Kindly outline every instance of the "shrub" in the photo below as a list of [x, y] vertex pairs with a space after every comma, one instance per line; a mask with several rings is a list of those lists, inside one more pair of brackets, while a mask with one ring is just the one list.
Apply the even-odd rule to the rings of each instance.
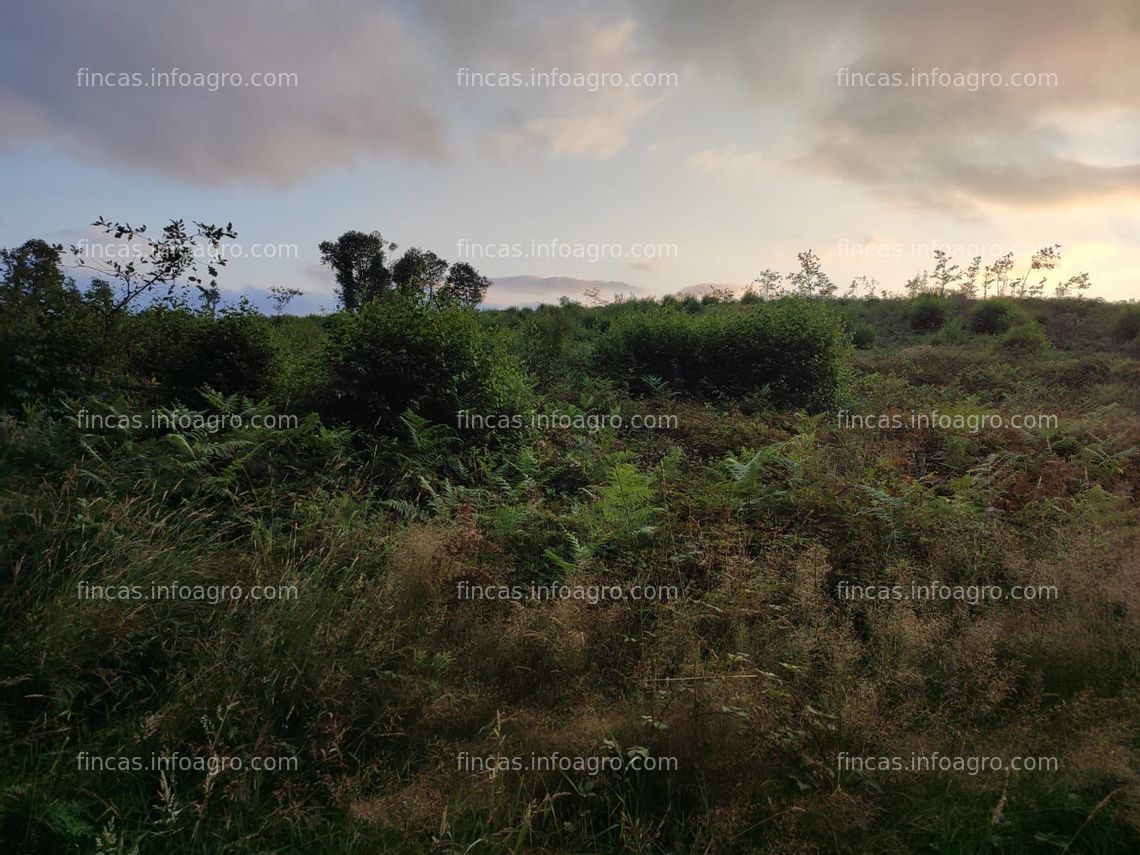
[[868, 325], [860, 325], [855, 328], [852, 337], [852, 342], [857, 349], [870, 349], [875, 343], [877, 334], [875, 329]]
[[595, 355], [598, 370], [624, 380], [651, 374], [698, 394], [711, 392], [739, 398], [767, 386], [769, 398], [776, 404], [814, 409], [828, 406], [837, 390], [841, 365], [847, 346], [842, 321], [830, 306], [817, 302], [792, 298], [753, 306], [739, 307], [695, 317], [672, 311], [629, 314], [617, 318], [599, 343]]
[[321, 396], [321, 408], [333, 418], [360, 429], [385, 433], [397, 430], [400, 414], [409, 409], [432, 421], [455, 426], [458, 410], [484, 415], [517, 413], [526, 405], [530, 392], [524, 375], [494, 331], [482, 328], [473, 310], [429, 305], [410, 299], [370, 302], [359, 313], [339, 315], [332, 329], [329, 349], [327, 386]]
[[1031, 321], [1025, 321], [1009, 328], [1001, 337], [1001, 346], [1006, 349], [1028, 353], [1037, 353], [1045, 349], [1048, 345], [1048, 340], [1043, 327], [1038, 323]]
[[1124, 307], [1116, 318], [1112, 328], [1112, 335], [1114, 340], [1119, 343], [1125, 343], [1135, 339], [1140, 332], [1140, 305], [1129, 305]]
[[992, 334], [1004, 333], [1022, 319], [1022, 314], [1012, 300], [1005, 298], [991, 298], [977, 304], [971, 313], [968, 326], [973, 333]]
[[564, 307], [542, 306], [520, 324], [513, 338], [514, 348], [521, 356], [529, 372], [542, 383], [548, 386], [560, 380], [580, 375], [582, 366], [586, 363], [592, 333], [586, 327], [585, 320], [590, 313], [580, 305], [572, 304]]
[[239, 310], [225, 313], [216, 320], [211, 319], [198, 326], [189, 342], [193, 359], [188, 358], [184, 378], [196, 389], [206, 385], [227, 395], [238, 394], [256, 396], [264, 392], [268, 383], [273, 355], [269, 337], [262, 318], [251, 312]]
[[928, 332], [936, 330], [944, 324], [947, 314], [947, 299], [934, 294], [922, 294], [913, 300], [910, 309], [910, 323], [913, 330], [921, 332]]
[[91, 377], [100, 362], [103, 331], [90, 304], [86, 303], [72, 281], [61, 271], [59, 248], [38, 240], [30, 240], [17, 249], [0, 251], [0, 408], [13, 409], [39, 399], [78, 393], [89, 389]]
[[681, 301], [681, 306], [683, 310], [691, 314], [699, 313], [703, 307], [703, 303], [691, 294], [684, 297]]
[[968, 340], [968, 335], [959, 318], [955, 316], [950, 318], [943, 324], [935, 335], [933, 340], [935, 344], [952, 345], [958, 345], [963, 344]]
[[244, 305], [236, 309], [225, 311], [217, 318], [198, 316], [183, 310], [156, 310], [145, 312], [133, 319], [130, 328], [135, 344], [135, 371], [141, 376], [154, 378], [161, 386], [165, 398], [198, 403], [198, 392], [206, 386], [227, 395], [239, 394], [251, 397], [261, 396], [269, 387], [275, 355], [264, 319]]

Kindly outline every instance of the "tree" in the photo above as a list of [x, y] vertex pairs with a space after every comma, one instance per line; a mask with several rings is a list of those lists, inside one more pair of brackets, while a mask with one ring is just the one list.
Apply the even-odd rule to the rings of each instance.
[[928, 271], [922, 271], [909, 279], [904, 285], [904, 289], [908, 296], [912, 299], [927, 291], [929, 278]]
[[447, 262], [432, 252], [410, 247], [393, 266], [392, 277], [396, 290], [402, 295], [420, 298], [430, 301], [434, 298], [437, 290], [443, 285], [448, 269]]
[[[230, 222], [225, 227], [194, 221], [194, 231], [188, 230], [183, 220], [173, 220], [163, 229], [159, 238], [146, 237], [146, 225], [134, 226], [125, 222], [112, 222], [101, 216], [93, 225], [117, 240], [126, 240], [130, 250], [130, 261], [95, 259], [86, 246], [72, 245], [70, 249], [75, 259], [75, 267], [90, 270], [109, 279], [118, 286], [118, 292], [103, 307], [105, 329], [109, 330], [116, 317], [127, 311], [144, 296], [152, 296], [165, 287], [162, 299], [173, 300], [179, 289], [189, 284], [195, 285], [201, 294], [206, 308], [211, 314], [220, 297], [216, 280], [219, 270], [229, 260], [219, 255], [221, 240], [237, 236]], [[198, 256], [205, 256], [208, 282], [198, 275]]]
[[943, 249], [934, 249], [935, 267], [931, 277], [935, 283], [935, 290], [940, 296], [944, 296], [950, 291], [953, 284], [959, 277], [959, 266], [950, 262], [950, 257]]
[[1060, 299], [1069, 297], [1075, 290], [1078, 297], [1091, 286], [1090, 276], [1086, 271], [1073, 276], [1057, 285], [1055, 293], [1056, 297]]
[[367, 233], [353, 230], [344, 233], [334, 241], [325, 241], [319, 244], [322, 263], [332, 267], [338, 284], [338, 295], [344, 308], [349, 311], [356, 311], [369, 301], [392, 291], [393, 276], [387, 265], [388, 252], [397, 249], [396, 244], [386, 241], [378, 231]]
[[597, 307], [607, 305], [608, 301], [601, 296], [600, 288], [595, 286], [590, 288], [585, 289], [584, 294], [590, 307]]
[[853, 278], [850, 289], [853, 293], [862, 287], [865, 297], [869, 299], [874, 298], [876, 291], [879, 287], [879, 283], [875, 278], [864, 275], [861, 275]]
[[1012, 251], [996, 259], [992, 264], [985, 267], [983, 282], [983, 297], [988, 297], [991, 285], [996, 286], [997, 296], [1003, 296], [1009, 284], [1009, 274], [1014, 265], [1014, 257]]
[[273, 286], [269, 289], [276, 315], [280, 316], [289, 303], [294, 299], [304, 293], [300, 289], [288, 288], [284, 286]]
[[819, 257], [811, 249], [797, 254], [800, 265], [800, 270], [789, 275], [788, 280], [795, 288], [798, 293], [804, 296], [825, 298], [833, 295], [837, 287], [833, 284], [828, 276], [822, 271]]
[[959, 288], [960, 293], [965, 297], [971, 299], [975, 298], [977, 294], [977, 288], [976, 281], [979, 273], [982, 267], [982, 256], [974, 256], [970, 263], [963, 273], [961, 277]]
[[0, 280], [3, 288], [0, 297], [5, 303], [17, 293], [27, 295], [55, 291], [65, 286], [66, 278], [60, 268], [61, 245], [48, 243], [38, 239], [32, 239], [15, 249], [0, 249]]
[[491, 282], [488, 278], [482, 275], [472, 266], [465, 262], [456, 262], [449, 270], [446, 281], [438, 296], [442, 301], [455, 303], [462, 306], [474, 307], [483, 301]]
[[0, 407], [7, 408], [62, 392], [76, 393], [89, 384], [91, 368], [98, 362], [97, 335], [93, 336], [89, 320], [97, 320], [73, 282], [61, 269], [62, 246], [39, 240], [29, 240], [17, 248], [0, 250]]
[[1044, 291], [1045, 277], [1036, 284], [1029, 287], [1027, 293], [1027, 283], [1030, 275], [1037, 270], [1049, 270], [1054, 269], [1061, 259], [1059, 251], [1061, 247], [1058, 243], [1054, 245], [1042, 248], [1035, 252], [1031, 258], [1030, 264], [1024, 276], [1018, 285], [1017, 292], [1017, 297], [1032, 296], [1041, 296]]
[[759, 291], [762, 298], [766, 300], [773, 299], [778, 296], [781, 290], [782, 275], [771, 269], [764, 269], [752, 282], [759, 286]]

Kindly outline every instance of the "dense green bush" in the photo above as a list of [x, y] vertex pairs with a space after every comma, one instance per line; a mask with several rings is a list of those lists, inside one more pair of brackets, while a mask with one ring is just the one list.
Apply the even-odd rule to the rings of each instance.
[[868, 349], [874, 346], [876, 339], [876, 331], [873, 326], [865, 325], [859, 325], [854, 330], [852, 337], [853, 345], [858, 349]]
[[1038, 323], [1031, 321], [1025, 321], [1009, 328], [1001, 337], [1001, 346], [1008, 350], [1019, 351], [1027, 353], [1038, 353], [1045, 349], [1049, 343], [1043, 327]]
[[597, 370], [628, 381], [650, 374], [681, 386], [693, 394], [711, 393], [739, 397], [765, 388], [773, 402], [794, 407], [820, 408], [828, 406], [837, 389], [842, 360], [847, 348], [842, 320], [830, 306], [819, 302], [790, 298], [745, 308], [734, 306], [693, 317], [676, 311], [631, 312], [618, 317], [599, 342], [595, 356]]
[[197, 387], [205, 385], [227, 394], [260, 395], [266, 388], [271, 368], [273, 353], [264, 319], [249, 311], [224, 312], [218, 320], [209, 320], [198, 327], [191, 339], [192, 352], [200, 357], [185, 364], [185, 377]]
[[1130, 305], [1122, 308], [1113, 325], [1112, 331], [1113, 339], [1119, 343], [1128, 342], [1136, 338], [1140, 331], [1140, 305]]
[[196, 401], [199, 391], [206, 386], [228, 395], [235, 394], [257, 397], [264, 394], [270, 383], [274, 356], [266, 320], [244, 306], [222, 312], [218, 319], [197, 315], [184, 310], [152, 309], [132, 318], [128, 328], [134, 347], [134, 370], [140, 377], [153, 379], [159, 384], [161, 394], [166, 400]]
[[399, 415], [410, 409], [429, 420], [456, 426], [458, 411], [464, 410], [483, 415], [513, 413], [525, 408], [529, 395], [527, 379], [494, 330], [483, 328], [473, 310], [429, 305], [410, 298], [371, 302], [358, 313], [338, 315], [331, 326], [331, 340], [327, 354], [328, 380], [321, 394], [320, 408], [334, 419], [363, 430], [384, 433], [398, 428]]
[[913, 330], [921, 332], [929, 332], [939, 329], [946, 320], [948, 309], [948, 303], [945, 298], [935, 294], [920, 294], [913, 300], [910, 307], [910, 322]]
[[592, 331], [586, 323], [597, 316], [578, 303], [559, 307], [544, 305], [526, 316], [516, 325], [513, 337], [516, 352], [521, 356], [529, 372], [546, 387], [570, 376], [579, 376], [587, 364]]
[[0, 256], [0, 407], [11, 410], [38, 399], [57, 399], [60, 395], [80, 393], [95, 379], [102, 356], [103, 329], [93, 308], [61, 270], [59, 248], [38, 240], [32, 240], [13, 250], [4, 250]]
[[960, 320], [956, 315], [948, 319], [938, 330], [933, 339], [934, 343], [939, 344], [959, 345], [966, 343], [969, 337]]
[[685, 296], [680, 302], [682, 309], [691, 314], [697, 314], [702, 310], [703, 304], [695, 296], [690, 294]]
[[970, 313], [969, 326], [972, 332], [983, 334], [997, 334], [1005, 332], [1021, 320], [1022, 314], [1012, 300], [1005, 298], [991, 298], [978, 303]]

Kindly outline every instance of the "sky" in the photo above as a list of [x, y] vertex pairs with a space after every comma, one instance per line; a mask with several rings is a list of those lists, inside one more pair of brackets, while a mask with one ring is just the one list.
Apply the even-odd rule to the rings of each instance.
[[219, 283], [227, 300], [246, 293], [262, 306], [271, 285], [299, 288], [301, 312], [335, 308], [335, 283], [316, 246], [350, 229], [381, 232], [386, 239], [471, 263], [494, 280], [487, 305], [550, 303], [597, 286], [602, 294], [661, 295], [716, 285], [742, 287], [763, 270], [793, 271], [797, 252], [812, 248], [842, 291], [855, 276], [871, 276], [895, 292], [944, 248], [961, 264], [1014, 252], [1021, 272], [1035, 248], [1061, 243], [1062, 262], [1048, 284], [1082, 271], [1091, 274], [1091, 295], [1115, 301], [1140, 297], [1140, 0], [865, 0], [616, 0], [575, 2], [332, 0], [325, 2], [46, 0], [7, 7], [0, 39], [0, 247], [35, 237], [114, 254], [90, 223], [100, 216], [158, 228], [171, 219], [233, 224], [237, 232]]

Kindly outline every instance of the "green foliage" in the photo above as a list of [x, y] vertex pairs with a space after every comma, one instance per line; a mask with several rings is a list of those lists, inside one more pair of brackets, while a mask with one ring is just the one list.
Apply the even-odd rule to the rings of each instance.
[[273, 354], [265, 325], [260, 317], [246, 307], [224, 312], [217, 321], [198, 324], [190, 338], [179, 369], [174, 376], [175, 385], [183, 390], [196, 389], [205, 385], [228, 395], [237, 394], [256, 397], [265, 391], [267, 380], [271, 372]]
[[957, 316], [952, 316], [943, 323], [933, 338], [933, 342], [937, 344], [956, 345], [960, 345], [966, 343], [969, 339], [969, 335], [963, 326], [960, 320]]
[[912, 329], [919, 332], [928, 332], [936, 330], [944, 324], [948, 311], [948, 301], [945, 297], [932, 293], [922, 293], [910, 301], [910, 321]]
[[54, 399], [60, 395], [77, 393], [99, 368], [103, 330], [96, 313], [60, 268], [60, 247], [32, 239], [15, 250], [3, 250], [0, 254], [0, 408], [13, 409], [40, 399]]
[[[1024, 302], [1041, 321], [1013, 325], [1006, 337], [1057, 344], [1034, 358], [994, 358], [993, 344], [961, 333], [962, 300], [933, 337], [911, 329], [910, 301], [798, 300], [682, 307], [642, 301], [475, 313], [413, 296], [327, 317], [265, 319], [239, 308], [214, 318], [165, 305], [119, 317], [89, 364], [70, 357], [77, 397], [54, 404], [62, 383], [27, 384], [24, 408], [0, 422], [0, 838], [12, 852], [917, 852], [1136, 851], [1139, 625], [1133, 603], [1140, 367], [1108, 338], [1119, 307], [1087, 300]], [[8, 285], [4, 332], [50, 348], [59, 322], [101, 322], [106, 288], [75, 297], [47, 252], [33, 247]], [[455, 412], [506, 413], [528, 407], [571, 414], [668, 411], [678, 422], [667, 430], [520, 430], [514, 442], [489, 442], [455, 427]], [[903, 755], [913, 750], [1059, 757], [1060, 769], [1044, 774], [850, 772], [836, 757]], [[911, 584], [938, 580], [957, 585], [1055, 583], [1063, 601], [853, 601], [837, 595], [838, 581]], [[291, 772], [97, 773], [76, 769], [79, 750], [95, 755], [286, 756], [301, 760]], [[1032, 427], [856, 429], [831, 413], [788, 412], [835, 396], [846, 413], [1059, 413], [1060, 423]], [[77, 599], [80, 583], [142, 586], [169, 584], [298, 586], [296, 599], [222, 602]], [[455, 767], [461, 756], [676, 757], [676, 770], [477, 774]], [[674, 598], [539, 601], [460, 598], [459, 585], [508, 586], [552, 581], [594, 587], [676, 585]], [[191, 427], [164, 429], [131, 418], [189, 396]], [[206, 380], [265, 391], [268, 402], [198, 388]], [[848, 355], [847, 330], [872, 329], [877, 347]], [[252, 425], [287, 404], [305, 416], [269, 429]], [[516, 358], [541, 377], [532, 397]], [[316, 405], [345, 427], [326, 427]]]
[[695, 317], [667, 309], [654, 311], [635, 310], [619, 315], [600, 340], [594, 360], [598, 370], [627, 381], [646, 375], [659, 377], [687, 390], [691, 394], [718, 394], [739, 397], [768, 386], [773, 401], [783, 406], [822, 408], [835, 398], [847, 342], [840, 317], [827, 305], [818, 301], [789, 298], [747, 307], [732, 306]]
[[406, 297], [416, 297], [424, 294], [430, 300], [442, 286], [447, 273], [448, 263], [431, 251], [426, 251], [411, 246], [392, 267], [392, 281], [397, 292]]
[[990, 298], [975, 305], [970, 315], [969, 327], [972, 332], [984, 334], [997, 334], [1004, 333], [1020, 320], [1023, 316], [1013, 301], [1007, 298]]
[[368, 303], [358, 314], [338, 316], [332, 327], [328, 355], [328, 380], [322, 394], [322, 409], [338, 421], [368, 432], [385, 433], [397, 429], [399, 415], [408, 409], [441, 424], [456, 425], [460, 410], [489, 415], [518, 413], [527, 403], [527, 381], [497, 335], [481, 326], [473, 311], [424, 303], [415, 299], [402, 298]]
[[275, 286], [271, 286], [269, 290], [274, 307], [275, 313], [279, 316], [283, 313], [284, 309], [297, 297], [302, 296], [303, 292], [298, 289], [279, 285]]
[[441, 302], [452, 303], [466, 307], [475, 307], [482, 302], [491, 283], [489, 279], [481, 274], [471, 265], [465, 262], [457, 262], [451, 265], [444, 283], [437, 296]]
[[1140, 305], [1129, 305], [1122, 308], [1112, 326], [1112, 336], [1116, 342], [1123, 343], [1131, 341], [1140, 335]]
[[569, 378], [580, 378], [587, 369], [595, 332], [589, 324], [595, 319], [588, 310], [576, 303], [563, 307], [544, 305], [524, 317], [512, 334], [513, 347], [522, 358], [529, 372], [545, 387], [550, 387]]
[[[205, 313], [212, 315], [222, 298], [216, 281], [220, 270], [228, 264], [228, 259], [221, 250], [223, 240], [235, 238], [237, 234], [231, 222], [221, 226], [194, 221], [192, 230], [181, 220], [173, 220], [163, 227], [157, 238], [147, 235], [147, 226], [114, 221], [101, 217], [92, 224], [115, 240], [125, 241], [136, 253], [126, 262], [114, 258], [106, 261], [91, 256], [85, 245], [70, 247], [77, 266], [93, 272], [104, 287], [103, 299], [99, 300], [105, 326], [109, 327], [119, 317], [137, 309], [147, 301], [152, 304], [185, 305], [184, 293], [191, 285], [197, 290]], [[199, 270], [200, 264], [205, 266], [204, 276]]]
[[188, 403], [196, 401], [198, 391], [207, 386], [222, 393], [259, 397], [268, 390], [274, 370], [275, 353], [265, 319], [255, 313], [246, 302], [236, 308], [223, 310], [217, 318], [193, 314], [185, 310], [152, 309], [130, 320], [127, 329], [136, 346], [133, 359], [134, 372], [158, 381], [163, 401], [179, 400]]
[[1008, 350], [1032, 354], [1040, 353], [1050, 345], [1044, 329], [1040, 324], [1032, 321], [1024, 321], [1009, 328], [1001, 337], [1000, 341], [1002, 347]]
[[328, 265], [333, 269], [338, 287], [338, 295], [344, 308], [348, 311], [355, 311], [373, 299], [387, 294], [392, 289], [392, 273], [387, 264], [389, 251], [396, 249], [396, 245], [384, 239], [380, 233], [375, 231], [368, 233], [353, 230], [343, 234], [334, 241], [325, 241], [319, 244], [322, 263]]
[[[595, 500], [591, 510], [591, 535], [594, 542], [612, 547], [627, 546], [639, 539], [652, 535], [654, 531], [653, 521], [662, 510], [652, 505], [654, 493], [652, 482], [631, 463], [618, 463], [609, 471], [605, 482], [590, 491]], [[577, 553], [581, 551], [581, 547], [575, 543]]]
[[868, 349], [874, 346], [877, 336], [876, 331], [874, 327], [866, 324], [861, 324], [856, 326], [852, 335], [852, 341], [855, 348], [863, 350]]

